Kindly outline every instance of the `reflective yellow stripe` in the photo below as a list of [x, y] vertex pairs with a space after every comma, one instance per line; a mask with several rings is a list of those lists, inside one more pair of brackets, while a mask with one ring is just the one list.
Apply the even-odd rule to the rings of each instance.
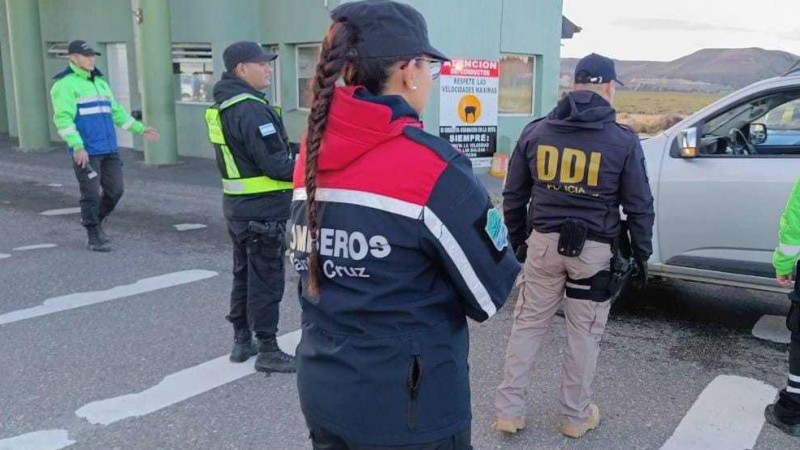
[[245, 94], [240, 94], [233, 97], [221, 103], [219, 107], [220, 110], [223, 110], [233, 105], [245, 100], [253, 100], [266, 105], [267, 103], [266, 101], [251, 94], [243, 93]]
[[238, 178], [241, 176], [236, 165], [230, 150], [227, 145], [222, 145], [221, 148], [228, 178]]
[[293, 190], [293, 182], [277, 181], [265, 176], [260, 177], [234, 179], [222, 179], [224, 193], [230, 195], [247, 195], [278, 191]]

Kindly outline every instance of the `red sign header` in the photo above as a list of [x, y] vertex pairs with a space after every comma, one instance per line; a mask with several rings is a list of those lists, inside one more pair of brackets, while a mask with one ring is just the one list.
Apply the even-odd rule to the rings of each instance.
[[496, 61], [472, 59], [455, 59], [451, 61], [442, 63], [441, 75], [452, 76], [479, 77], [495, 78], [499, 77], [499, 63]]

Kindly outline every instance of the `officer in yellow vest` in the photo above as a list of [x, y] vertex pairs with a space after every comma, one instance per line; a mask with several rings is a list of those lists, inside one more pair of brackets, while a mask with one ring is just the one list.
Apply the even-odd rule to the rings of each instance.
[[[213, 90], [215, 104], [205, 112], [210, 139], [216, 150], [216, 161], [222, 177], [223, 191], [223, 207], [234, 249], [233, 283], [230, 312], [226, 317], [234, 326], [234, 346], [229, 360], [242, 363], [257, 353], [256, 370], [264, 372], [295, 372], [295, 359], [279, 350], [276, 339], [280, 302], [284, 292], [285, 223], [288, 218], [292, 194], [292, 176], [294, 168], [288, 138], [279, 113], [269, 104], [261, 90], [269, 87], [271, 71], [270, 64], [278, 55], [266, 53], [256, 42], [237, 42], [226, 48], [223, 55], [226, 71]], [[252, 340], [253, 332], [258, 342]]]

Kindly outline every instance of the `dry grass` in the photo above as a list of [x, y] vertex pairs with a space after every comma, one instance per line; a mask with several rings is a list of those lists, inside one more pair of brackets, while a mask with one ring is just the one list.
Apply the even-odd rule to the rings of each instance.
[[639, 133], [649, 135], [656, 134], [670, 127], [684, 118], [716, 100], [721, 98], [721, 94], [708, 94], [673, 92], [656, 92], [616, 91], [615, 106], [618, 112], [618, 120], [630, 126]]

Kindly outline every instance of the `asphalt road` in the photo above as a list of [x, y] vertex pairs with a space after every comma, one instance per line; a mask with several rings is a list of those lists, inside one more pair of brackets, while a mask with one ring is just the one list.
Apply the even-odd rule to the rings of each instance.
[[[108, 225], [115, 250], [107, 255], [87, 252], [78, 214], [43, 216], [44, 211], [77, 207], [77, 184], [63, 151], [34, 154], [11, 153], [6, 142], [0, 146], [0, 398], [0, 449], [310, 449], [292, 375], [264, 376], [225, 362], [233, 335], [225, 317], [230, 287], [231, 254], [223, 220], [217, 174], [210, 160], [186, 160], [171, 168], [150, 169], [137, 161], [138, 154], [125, 152], [127, 193]], [[607, 327], [596, 380], [596, 400], [603, 414], [602, 426], [577, 442], [563, 437], [556, 430], [558, 377], [565, 338], [562, 318], [555, 317], [551, 342], [543, 351], [529, 391], [528, 428], [516, 436], [503, 436], [491, 429], [493, 392], [500, 380], [506, 341], [512, 324], [513, 299], [488, 323], [471, 325], [471, 367], [473, 406], [473, 440], [476, 449], [571, 449], [752, 448], [760, 450], [796, 448], [800, 443], [763, 423], [761, 411], [769, 396], [785, 384], [788, 346], [754, 338], [750, 330], [763, 315], [784, 315], [789, 305], [781, 295], [686, 283], [657, 283], [636, 297], [636, 309], [616, 315]], [[299, 329], [299, 306], [294, 290], [287, 289], [281, 309], [280, 335]], [[681, 438], [699, 433], [712, 441], [675, 447]], [[206, 227], [178, 232], [177, 224], [198, 224]], [[289, 271], [287, 287], [296, 283], [296, 275]], [[51, 243], [50, 247], [25, 250], [20, 248]], [[291, 334], [282, 343], [291, 347]], [[758, 442], [747, 445], [748, 435]]]

